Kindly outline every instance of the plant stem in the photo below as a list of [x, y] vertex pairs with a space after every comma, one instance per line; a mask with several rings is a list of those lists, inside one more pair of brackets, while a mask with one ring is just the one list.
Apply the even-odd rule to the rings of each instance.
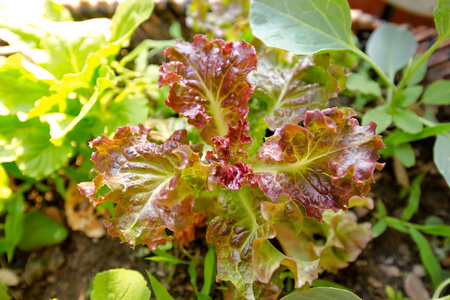
[[356, 54], [366, 61], [368, 63], [369, 63], [374, 70], [393, 91], [397, 91], [397, 87], [394, 83], [386, 74], [383, 70], [381, 70], [379, 66], [367, 55], [361, 50], [358, 47], [354, 46], [351, 50]]
[[432, 299], [438, 299], [444, 288], [450, 284], [450, 278], [447, 279], [440, 284], [433, 295]]
[[425, 62], [430, 55], [438, 48], [443, 41], [444, 40], [438, 39], [421, 57], [420, 59], [412, 68], [406, 75], [406, 76], [402, 78], [398, 85], [398, 89], [401, 90], [403, 89], [407, 82], [410, 78], [415, 72], [421, 64]]

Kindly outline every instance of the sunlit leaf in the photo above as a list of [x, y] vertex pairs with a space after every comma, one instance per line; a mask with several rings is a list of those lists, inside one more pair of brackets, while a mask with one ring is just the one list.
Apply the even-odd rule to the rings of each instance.
[[93, 300], [108, 300], [112, 299], [131, 300], [149, 300], [151, 293], [147, 286], [147, 282], [143, 276], [143, 275], [136, 271], [123, 269], [113, 269], [105, 271], [96, 274], [94, 278], [92, 289], [91, 298]]
[[409, 60], [414, 54], [418, 46], [415, 36], [408, 30], [400, 28], [397, 26], [389, 24], [384, 24], [373, 32], [367, 42], [366, 50], [367, 54], [371, 57], [380, 68], [387, 73], [390, 78], [393, 78], [396, 72], [405, 66]]
[[128, 0], [126, 1], [121, 1], [117, 7], [114, 15], [112, 19], [111, 36], [110, 42], [122, 42], [130, 37], [137, 27], [143, 22], [149, 19], [154, 7], [153, 1]]
[[331, 49], [335, 50], [352, 49], [353, 47], [351, 36], [351, 20], [350, 9], [347, 1], [343, 0], [286, 0], [282, 3], [271, 0], [253, 0], [251, 4], [250, 16], [251, 26], [254, 35], [263, 41], [266, 45], [285, 49], [300, 54], [309, 54]]
[[318, 108], [323, 109], [330, 98], [336, 97], [339, 91], [338, 81], [333, 76], [334, 74], [346, 78], [342, 66], [339, 71], [339, 66], [331, 66], [329, 57], [325, 55], [320, 55], [313, 57], [298, 57], [288, 53], [282, 52], [279, 54], [275, 52], [269, 52], [258, 59], [257, 71], [252, 73], [252, 79], [257, 85], [253, 97], [263, 102], [267, 105], [267, 111], [264, 117], [269, 129], [273, 131], [282, 126], [289, 123], [298, 123], [303, 120], [306, 111]]
[[[104, 136], [97, 138], [90, 145], [97, 148], [92, 158], [95, 164], [93, 171], [101, 173], [91, 182], [79, 184], [80, 191], [97, 205], [109, 201], [116, 203], [114, 217], [105, 221], [109, 233], [113, 236], [117, 236], [134, 246], [138, 244], [147, 244], [152, 250], [171, 239], [166, 232], [166, 228], [176, 232], [185, 229], [192, 221], [192, 208], [194, 200], [194, 193], [190, 185], [181, 176], [182, 169], [191, 168], [191, 162], [195, 163], [198, 159], [198, 154], [192, 151], [188, 145], [186, 131], [180, 130], [174, 133], [164, 144], [158, 145], [148, 141], [150, 129], [139, 124], [139, 128], [127, 126], [118, 129], [112, 140]], [[104, 196], [99, 195], [98, 191], [105, 184], [112, 190]]]
[[272, 137], [267, 138], [259, 153], [259, 163], [255, 162], [255, 170], [258, 184], [264, 193], [274, 201], [278, 202], [282, 196], [299, 202], [305, 207], [307, 216], [322, 220], [322, 213], [329, 208], [337, 211], [346, 207], [350, 198], [354, 196], [362, 196], [369, 191], [373, 173], [376, 167], [380, 169], [383, 165], [376, 162], [379, 156], [377, 151], [384, 146], [379, 135], [375, 135], [375, 123], [370, 123], [365, 126], [359, 126], [357, 120], [352, 118], [354, 112], [350, 109], [340, 110], [333, 108], [322, 111], [317, 110], [307, 112], [304, 123], [304, 127], [292, 124], [288, 124], [277, 130]]
[[340, 289], [329, 287], [318, 287], [305, 291], [291, 294], [281, 299], [284, 300], [315, 300], [313, 299], [322, 300], [362, 300], [357, 296], [351, 292]]
[[205, 36], [195, 35], [193, 43], [184, 44], [179, 40], [175, 46], [165, 49], [165, 55], [171, 62], [162, 64], [160, 71], [160, 85], [170, 85], [169, 97], [165, 102], [167, 106], [189, 119], [189, 123], [202, 130], [201, 136], [205, 142], [210, 143], [211, 138], [217, 136], [224, 136], [227, 132], [227, 124], [243, 118], [248, 114], [248, 101], [253, 91], [253, 87], [247, 80], [247, 74], [255, 68], [257, 59], [253, 46], [244, 42], [226, 43], [222, 40], [209, 41]]
[[[212, 220], [207, 230], [207, 240], [217, 245], [217, 259], [218, 269], [217, 280], [230, 280], [237, 288], [240, 296], [249, 299], [256, 299], [262, 295], [274, 297], [281, 292], [282, 284], [279, 278], [279, 271], [288, 268], [292, 273], [296, 281], [296, 287], [300, 287], [307, 282], [311, 283], [317, 276], [318, 261], [298, 260], [284, 255], [271, 245], [268, 239], [275, 237], [274, 225], [279, 224], [285, 224], [289, 225], [293, 222], [302, 222], [297, 218], [298, 208], [292, 203], [286, 206], [281, 204], [273, 206], [267, 202], [263, 202], [268, 199], [258, 190], [244, 187], [240, 190], [232, 192], [223, 192], [219, 200], [224, 208], [223, 214]], [[261, 211], [261, 206], [265, 212], [263, 217]], [[285, 239], [284, 235], [278, 238]]]

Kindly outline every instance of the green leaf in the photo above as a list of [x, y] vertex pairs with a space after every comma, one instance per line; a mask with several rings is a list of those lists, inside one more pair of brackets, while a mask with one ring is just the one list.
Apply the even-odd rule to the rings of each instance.
[[63, 129], [52, 131], [51, 134], [52, 135], [50, 141], [57, 146], [61, 146], [63, 142], [64, 137], [85, 117], [95, 104], [105, 90], [115, 85], [115, 82], [104, 78], [98, 78], [96, 87], [94, 92], [89, 100], [82, 108], [79, 114]]
[[371, 230], [374, 237], [375, 238], [379, 236], [384, 233], [385, 229], [386, 231], [387, 226], [386, 222], [382, 220], [381, 220], [374, 224]]
[[[268, 239], [275, 237], [275, 231], [272, 224], [285, 224], [299, 227], [294, 223], [302, 221], [301, 212], [294, 202], [275, 204], [264, 200], [268, 200], [259, 189], [251, 189], [243, 186], [239, 191], [223, 191], [218, 198], [220, 203], [227, 204], [222, 206], [224, 210], [222, 214], [211, 221], [207, 231], [207, 237], [208, 241], [217, 245], [217, 268], [218, 272], [216, 280], [230, 280], [236, 287], [241, 298], [252, 299], [264, 296], [277, 295], [281, 292], [282, 284], [279, 278], [279, 272], [286, 267], [291, 271], [295, 279], [295, 285], [298, 289], [307, 282], [311, 283], [317, 277], [318, 265], [318, 260], [298, 260], [284, 255], [271, 244]], [[279, 239], [285, 239], [285, 235], [280, 235]]]
[[188, 263], [188, 272], [191, 284], [193, 287], [196, 292], [198, 289], [197, 283], [196, 280], [197, 276], [196, 271], [196, 265], [194, 263], [190, 263], [189, 265]]
[[6, 285], [1, 282], [0, 283], [0, 300], [7, 300], [11, 299], [7, 292], [8, 288]]
[[445, 105], [449, 105], [450, 103], [450, 81], [448, 80], [438, 80], [429, 85], [425, 91], [421, 101], [424, 103], [430, 104]]
[[50, 142], [49, 126], [45, 124], [39, 123], [36, 127], [30, 128], [19, 144], [16, 150], [16, 162], [20, 170], [26, 175], [36, 178], [47, 176], [57, 169], [63, 166], [71, 154], [73, 149], [70, 145], [64, 144], [60, 146], [56, 146]]
[[216, 258], [214, 246], [210, 245], [207, 253], [206, 254], [204, 262], [204, 284], [201, 290], [201, 294], [206, 295], [208, 296], [210, 292], [212, 284], [215, 280], [214, 279], [216, 271]]
[[0, 165], [0, 214], [5, 209], [5, 205], [4, 200], [9, 198], [12, 194], [9, 183], [9, 178], [7, 173], [1, 164]]
[[412, 104], [416, 103], [423, 91], [423, 86], [419, 86], [411, 86], [402, 91], [404, 98], [402, 103], [401, 106], [405, 108]]
[[311, 286], [314, 287], [330, 287], [345, 290], [351, 292], [352, 292], [350, 289], [342, 285], [338, 284], [334, 282], [323, 279], [317, 279], [315, 280], [314, 280]]
[[390, 107], [387, 105], [382, 105], [374, 108], [370, 110], [365, 113], [362, 119], [362, 125], [366, 125], [371, 121], [375, 122], [377, 124], [376, 133], [380, 133], [387, 129], [391, 124], [392, 122], [393, 117], [392, 116], [389, 112]]
[[394, 153], [395, 156], [401, 161], [404, 166], [408, 168], [414, 166], [415, 164], [415, 155], [414, 151], [412, 147], [409, 143], [404, 143], [406, 144], [395, 145], [393, 149]]
[[116, 9], [115, 13], [112, 19], [111, 36], [110, 42], [122, 42], [128, 39], [139, 25], [143, 22], [149, 19], [154, 7], [153, 1], [127, 0], [120, 3]]
[[149, 288], [147, 286], [147, 282], [141, 273], [133, 270], [121, 269], [113, 269], [97, 273], [94, 279], [91, 300], [149, 300], [151, 295]]
[[54, 75], [56, 78], [61, 79], [65, 73], [78, 73], [82, 71], [90, 54], [97, 51], [103, 46], [107, 44], [111, 24], [110, 20], [102, 18], [98, 18], [79, 22], [58, 22], [48, 26], [46, 36], [42, 37], [41, 44], [42, 49], [46, 51], [47, 55], [47, 59], [38, 64]]
[[436, 258], [436, 257], [432, 250], [430, 245], [427, 240], [420, 232], [415, 229], [410, 227], [409, 231], [412, 238], [419, 248], [419, 252], [421, 260], [425, 267], [429, 275], [430, 275], [433, 286], [437, 287], [441, 281], [441, 276], [442, 270], [440, 265]]
[[423, 129], [423, 125], [421, 121], [415, 112], [405, 109], [400, 109], [396, 110], [393, 116], [393, 121], [396, 126], [404, 131], [408, 133], [415, 134], [420, 133]]
[[9, 200], [8, 207], [8, 213], [5, 220], [5, 238], [6, 250], [8, 261], [12, 260], [15, 248], [21, 239], [23, 234], [24, 224], [24, 215], [23, 211], [24, 201], [25, 201], [23, 195], [17, 192], [14, 197]]
[[21, 112], [24, 113], [28, 113], [34, 106], [37, 100], [44, 96], [48, 96], [52, 93], [48, 90], [52, 84], [51, 75], [44, 70], [26, 61], [21, 54], [16, 54], [8, 57], [4, 63], [0, 67], [0, 100], [2, 104], [8, 111], [0, 113], [3, 115], [8, 113], [12, 114]]
[[407, 227], [404, 222], [398, 219], [391, 217], [386, 217], [384, 220], [388, 226], [389, 226], [401, 232], [405, 233], [409, 233], [409, 227]]
[[67, 228], [37, 210], [26, 212], [24, 216], [23, 234], [18, 244], [18, 248], [24, 251], [29, 251], [37, 248], [49, 246], [57, 244], [63, 241], [68, 236], [68, 232]]
[[43, 17], [50, 20], [58, 22], [69, 21], [73, 21], [73, 19], [70, 10], [66, 8], [60, 4], [58, 4], [51, 0], [44, 0], [43, 3], [45, 10]]
[[324, 109], [329, 99], [338, 95], [339, 89], [338, 78], [346, 78], [343, 67], [331, 65], [328, 55], [316, 55], [313, 57], [307, 56], [299, 57], [281, 50], [273, 50], [259, 55], [257, 70], [252, 73], [250, 78], [257, 84], [253, 97], [253, 104], [258, 103], [265, 103], [258, 108], [268, 108], [255, 113], [258, 115], [262, 114], [270, 130], [274, 131], [286, 124], [291, 123], [296, 124], [304, 120], [306, 110], [320, 109]]
[[437, 135], [436, 142], [434, 148], [434, 160], [436, 165], [438, 169], [444, 177], [450, 187], [450, 151], [449, 153], [450, 145], [450, 132], [445, 133]]
[[384, 24], [373, 32], [367, 42], [366, 51], [369, 57], [371, 57], [380, 68], [387, 73], [388, 76], [392, 79], [398, 70], [404, 67], [415, 52], [418, 46], [415, 36], [408, 30], [389, 24]]
[[407, 65], [403, 71], [403, 78], [407, 76], [410, 76], [406, 83], [407, 86], [413, 86], [421, 82], [425, 77], [427, 69], [427, 59], [424, 60], [417, 68], [414, 72], [415, 73], [410, 74], [416, 66], [420, 60], [422, 58], [423, 54], [419, 54], [419, 55], [414, 56], [412, 62]]
[[109, 106], [110, 107], [104, 109], [103, 119], [104, 133], [109, 134], [113, 132], [118, 128], [127, 125], [136, 126], [140, 123], [144, 124], [148, 117], [149, 111], [148, 103], [148, 99], [143, 95], [129, 95], [124, 98], [119, 99], [115, 99]]
[[212, 300], [212, 298], [208, 295], [203, 294], [197, 291], [195, 291], [197, 298], [197, 300]]
[[149, 271], [146, 270], [146, 272], [150, 280], [150, 283], [153, 291], [157, 300], [174, 300], [174, 299], [168, 292], [164, 286], [154, 277], [152, 275]]
[[371, 79], [369, 77], [366, 73], [352, 73], [348, 78], [346, 85], [346, 89], [352, 91], [352, 92], [356, 92], [364, 94], [369, 94], [380, 98], [382, 97], [381, 93], [381, 89], [379, 84]]
[[387, 210], [385, 205], [381, 199], [377, 199], [376, 204], [376, 208], [380, 218], [387, 216]]
[[414, 227], [424, 232], [425, 233], [433, 235], [446, 237], [450, 237], [450, 225], [415, 225]]
[[421, 184], [425, 177], [426, 173], [421, 173], [415, 177], [411, 184], [409, 197], [408, 198], [408, 203], [403, 212], [401, 219], [404, 221], [406, 221], [410, 220], [413, 215], [418, 211], [419, 207], [420, 200], [421, 194]]
[[450, 36], [450, 0], [439, 0], [438, 5], [434, 11], [434, 15], [436, 28], [439, 35], [440, 40], [443, 41], [449, 38]]
[[271, 0], [255, 0], [251, 2], [250, 17], [251, 27], [254, 35], [263, 41], [266, 45], [285, 49], [300, 54], [310, 54], [325, 50], [335, 50], [352, 49], [355, 47], [352, 42], [351, 33], [351, 21], [350, 8], [347, 1], [343, 0], [286, 0], [282, 2]]
[[189, 264], [189, 262], [184, 261], [177, 258], [178, 257], [173, 256], [169, 255], [171, 256], [154, 256], [148, 257], [145, 259], [157, 262], [167, 263], [175, 265], [178, 264]]
[[397, 131], [385, 138], [383, 140], [386, 146], [391, 145], [406, 143], [419, 140], [442, 133], [450, 129], [450, 123], [444, 123], [431, 127], [427, 127], [423, 129], [420, 133], [416, 134], [412, 134], [400, 131]]
[[282, 300], [362, 300], [353, 293], [345, 290], [329, 287], [318, 287], [305, 291], [291, 294], [287, 296], [282, 298]]

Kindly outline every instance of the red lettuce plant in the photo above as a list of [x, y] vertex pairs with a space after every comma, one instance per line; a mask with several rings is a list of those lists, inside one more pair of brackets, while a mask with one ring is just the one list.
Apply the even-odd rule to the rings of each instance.
[[[190, 145], [186, 129], [178, 130], [163, 143], [152, 140], [149, 127], [120, 127], [112, 139], [102, 136], [91, 142], [91, 147], [98, 148], [92, 157], [98, 175], [93, 181], [79, 185], [81, 192], [97, 205], [109, 200], [116, 204], [113, 218], [105, 221], [109, 233], [132, 245], [145, 244], [152, 249], [173, 239], [171, 235], [187, 237], [184, 231], [191, 229], [194, 216], [208, 212], [211, 218], [207, 231], [207, 240], [217, 246], [218, 281], [224, 280], [231, 281], [237, 288], [240, 297], [248, 299], [277, 297], [283, 286], [280, 273], [288, 268], [293, 275], [296, 288], [317, 278], [320, 264], [324, 268], [336, 269], [345, 266], [347, 261], [353, 261], [371, 237], [366, 225], [359, 226], [353, 218], [337, 212], [348, 210], [350, 197], [363, 197], [369, 190], [375, 168], [381, 168], [383, 164], [377, 163], [379, 149], [383, 147], [381, 137], [375, 134], [376, 123], [359, 126], [352, 109], [323, 108], [329, 98], [337, 94], [344, 70], [332, 65], [322, 55], [300, 62], [297, 58], [281, 67], [262, 73], [254, 72], [252, 82], [248, 78], [249, 73], [256, 69], [257, 57], [254, 48], [245, 42], [226, 43], [221, 40], [208, 40], [205, 36], [196, 35], [193, 43], [184, 44], [180, 41], [165, 51], [165, 56], [171, 61], [162, 65], [160, 71], [160, 85], [169, 85], [169, 96], [165, 103], [197, 129], [203, 144]], [[264, 141], [252, 138], [250, 122], [257, 125], [262, 114], [268, 128], [275, 133]], [[348, 254], [335, 263], [319, 263], [322, 253], [334, 252], [332, 246]], [[259, 114], [249, 115], [249, 101], [256, 87], [255, 101], [264, 108]], [[327, 242], [320, 246], [312, 240], [315, 230], [325, 231]], [[248, 147], [260, 142], [259, 150], [249, 154]], [[111, 190], [105, 195], [101, 195], [100, 190], [105, 185]], [[330, 209], [332, 216], [324, 217], [324, 213]], [[273, 245], [276, 238], [283, 249]], [[345, 229], [351, 240], [341, 235]], [[274, 82], [271, 90], [270, 75]]]

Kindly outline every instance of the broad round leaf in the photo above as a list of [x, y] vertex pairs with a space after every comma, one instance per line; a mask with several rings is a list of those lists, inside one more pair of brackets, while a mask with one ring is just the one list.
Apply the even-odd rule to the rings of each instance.
[[437, 135], [436, 143], [434, 147], [434, 159], [437, 167], [446, 180], [448, 185], [450, 186], [450, 157], [449, 153], [450, 145], [450, 133], [448, 132], [445, 134], [441, 134]]
[[422, 131], [423, 129], [423, 125], [421, 121], [415, 112], [406, 109], [402, 109], [400, 110], [395, 112], [393, 116], [393, 120], [396, 126], [404, 131], [412, 134], [416, 134]]
[[147, 282], [143, 276], [138, 272], [133, 270], [119, 269], [112, 269], [96, 274], [94, 279], [93, 288], [91, 296], [91, 300], [146, 300], [150, 299], [151, 292], [147, 286]]
[[351, 18], [349, 5], [346, 0], [286, 0], [282, 2], [271, 0], [255, 0], [251, 2], [250, 19], [253, 34], [269, 46], [285, 49], [300, 54], [309, 54], [331, 49], [335, 50], [350, 49], [354, 47], [351, 40]]
[[409, 60], [414, 54], [418, 46], [415, 36], [408, 30], [389, 24], [383, 24], [382, 26], [373, 32], [367, 43], [366, 51], [369, 57], [371, 57], [380, 68], [392, 79], [397, 71], [405, 66]]
[[434, 82], [430, 85], [427, 88], [422, 98], [422, 102], [430, 104], [445, 105], [449, 105], [450, 103], [450, 81], [446, 80], [440, 80]]
[[314, 288], [303, 292], [295, 293], [289, 295], [281, 299], [283, 300], [361, 300], [361, 298], [350, 292], [341, 289], [322, 287]]
[[29, 251], [36, 248], [54, 245], [59, 243], [66, 239], [68, 232], [67, 228], [42, 213], [38, 210], [35, 210], [25, 213], [23, 224], [23, 234], [18, 244], [18, 248], [24, 251]]

